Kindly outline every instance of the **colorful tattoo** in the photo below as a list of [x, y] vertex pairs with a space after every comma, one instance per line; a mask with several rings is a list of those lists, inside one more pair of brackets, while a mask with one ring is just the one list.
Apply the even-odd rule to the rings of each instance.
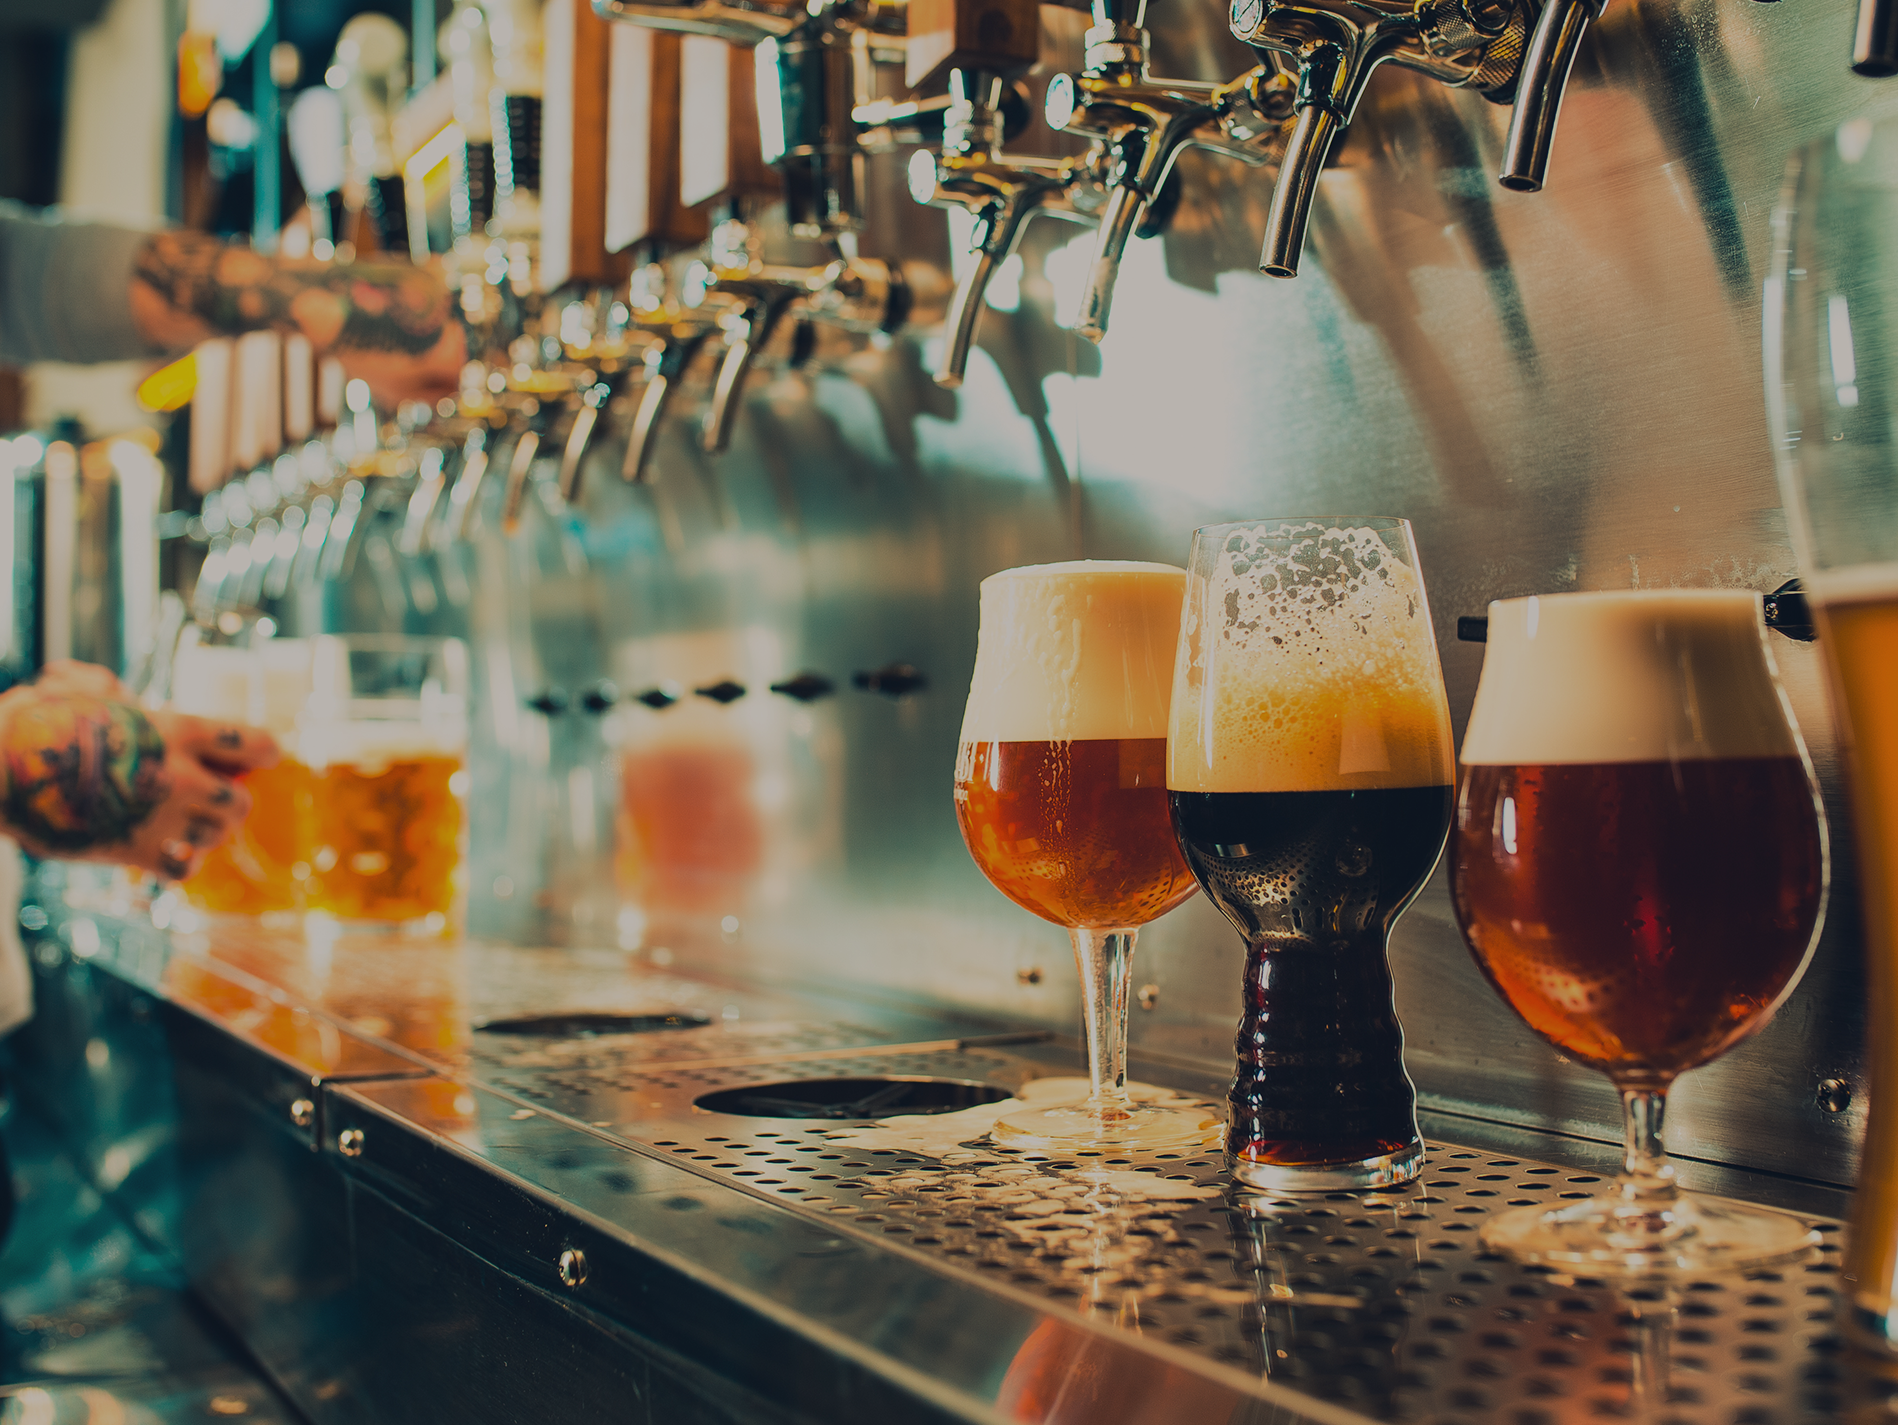
[[322, 348], [338, 347], [421, 355], [433, 349], [441, 339], [454, 305], [437, 281], [416, 268], [393, 264], [329, 264], [270, 259], [195, 231], [153, 233], [140, 250], [134, 265], [135, 276], [177, 311], [194, 315], [219, 333], [234, 334], [267, 328], [299, 328]]
[[6, 770], [5, 808], [8, 822], [28, 839], [53, 851], [76, 852], [124, 842], [164, 799], [169, 789], [163, 740], [143, 713], [128, 704], [81, 696], [52, 696], [33, 699], [8, 718], [0, 735], [0, 759]]

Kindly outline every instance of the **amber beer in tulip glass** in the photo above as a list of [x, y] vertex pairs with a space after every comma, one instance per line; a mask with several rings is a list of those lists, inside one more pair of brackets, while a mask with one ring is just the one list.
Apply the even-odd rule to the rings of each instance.
[[1201, 1145], [1217, 1135], [1220, 1121], [1207, 1110], [1135, 1102], [1125, 1084], [1129, 976], [1137, 929], [1189, 898], [1195, 887], [1168, 826], [1164, 773], [1170, 672], [1185, 576], [1178, 568], [1157, 564], [1087, 561], [1005, 570], [982, 582], [978, 655], [961, 735], [954, 791], [959, 826], [973, 859], [995, 887], [1026, 910], [1070, 931], [1081, 976], [1091, 1092], [1082, 1104], [1007, 1113], [993, 1129], [996, 1140], [1020, 1147], [1152, 1149]]
[[1413, 1179], [1424, 1161], [1387, 958], [1390, 927], [1426, 882], [1442, 853], [1452, 799], [1451, 731], [1437, 650], [1410, 526], [1398, 518], [1345, 516], [1277, 519], [1203, 528], [1194, 535], [1172, 696], [1167, 782], [1175, 831], [1201, 887], [1244, 938], [1248, 951], [1227, 1144], [1230, 1170], [1241, 1183], [1277, 1191], [1334, 1190], [1393, 1184]]
[[1452, 869], [1455, 910], [1478, 965], [1501, 995], [1542, 1038], [1611, 1078], [1624, 1101], [1625, 1169], [1612, 1190], [1572, 1205], [1523, 1207], [1490, 1219], [1483, 1241], [1522, 1259], [1599, 1275], [1660, 1277], [1766, 1265], [1802, 1253], [1817, 1237], [1797, 1218], [1679, 1190], [1661, 1136], [1666, 1092], [1679, 1075], [1713, 1059], [1764, 1025], [1800, 977], [1817, 939], [1827, 880], [1826, 833], [1811, 767], [1773, 668], [1757, 594], [1712, 590], [1567, 594], [1492, 603], [1485, 665], [1464, 743]]
[[456, 639], [350, 635], [316, 639], [311, 695], [298, 728], [299, 746], [314, 775], [308, 907], [321, 920], [415, 933], [438, 933], [457, 921], [465, 887], [466, 822], [467, 664], [465, 645]]

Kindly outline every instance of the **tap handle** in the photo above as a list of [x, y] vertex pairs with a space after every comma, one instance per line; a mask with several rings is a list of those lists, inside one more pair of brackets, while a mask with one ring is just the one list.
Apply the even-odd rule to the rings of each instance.
[[1855, 72], [1866, 77], [1885, 78], [1898, 74], [1898, 0], [1860, 0], [1851, 66]]
[[1270, 207], [1260, 269], [1269, 276], [1295, 278], [1305, 241], [1311, 206], [1322, 170], [1344, 121], [1328, 106], [1312, 102], [1300, 110], [1282, 160]]
[[741, 402], [741, 393], [755, 354], [768, 343], [780, 319], [791, 303], [796, 292], [789, 288], [756, 298], [749, 305], [738, 331], [730, 341], [718, 372], [703, 429], [703, 449], [709, 454], [720, 454], [728, 448]]
[[1601, 15], [1604, 0], [1549, 0], [1540, 14], [1525, 53], [1506, 141], [1504, 163], [1498, 180], [1507, 189], [1524, 192], [1540, 191], [1544, 185], [1554, 132], [1565, 88], [1582, 38], [1590, 22]]

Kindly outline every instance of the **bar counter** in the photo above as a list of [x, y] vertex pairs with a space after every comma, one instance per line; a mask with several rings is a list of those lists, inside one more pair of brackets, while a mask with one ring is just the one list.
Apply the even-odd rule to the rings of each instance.
[[[1832, 1326], [1844, 1193], [1687, 1162], [1688, 1185], [1773, 1203], [1812, 1218], [1824, 1241], [1806, 1262], [1666, 1293], [1561, 1279], [1483, 1252], [1475, 1229], [1494, 1207], [1586, 1195], [1614, 1165], [1609, 1145], [1426, 1113], [1430, 1158], [1421, 1180], [1397, 1190], [1276, 1198], [1232, 1190], [1217, 1153], [1056, 1157], [996, 1149], [981, 1137], [1005, 1095], [1057, 1093], [1080, 1059], [1074, 1046], [1033, 1031], [931, 1018], [865, 1000], [735, 984], [626, 953], [343, 937], [327, 943], [246, 924], [170, 933], [81, 875], [44, 867], [24, 912], [41, 1008], [22, 1053], [22, 1092], [311, 1421], [880, 1422], [1512, 1421], [1629, 1417], [1684, 1422], [1794, 1422], [1883, 1407], [1885, 1388], [1854, 1368]], [[1136, 1064], [1155, 1092], [1217, 1097], [1223, 1086]]]

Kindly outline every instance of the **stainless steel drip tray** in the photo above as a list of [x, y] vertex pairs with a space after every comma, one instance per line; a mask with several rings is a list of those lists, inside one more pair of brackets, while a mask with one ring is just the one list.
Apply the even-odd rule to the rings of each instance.
[[1492, 1210], [1587, 1196], [1601, 1187], [1600, 1174], [1435, 1140], [1421, 1181], [1399, 1190], [1282, 1199], [1233, 1191], [1218, 1152], [1055, 1156], [998, 1150], [976, 1135], [959, 1142], [957, 1118], [837, 1123], [710, 1112], [694, 1103], [724, 1093], [829, 1080], [916, 1079], [1013, 1088], [1049, 1072], [1048, 1065], [993, 1047], [963, 1047], [758, 1064], [676, 1067], [634, 1063], [508, 1076], [500, 1086], [524, 1104], [665, 1157], [692, 1172], [781, 1204], [831, 1230], [964, 1278], [986, 1290], [1186, 1356], [1228, 1383], [1235, 1372], [1383, 1419], [1458, 1421], [1489, 1419], [1531, 1425], [1588, 1415], [1659, 1418], [1680, 1425], [1832, 1419], [1847, 1392], [1834, 1323], [1840, 1224], [1814, 1217], [1825, 1242], [1809, 1261], [1776, 1271], [1693, 1282], [1671, 1296], [1561, 1280], [1483, 1251], [1477, 1229]]

